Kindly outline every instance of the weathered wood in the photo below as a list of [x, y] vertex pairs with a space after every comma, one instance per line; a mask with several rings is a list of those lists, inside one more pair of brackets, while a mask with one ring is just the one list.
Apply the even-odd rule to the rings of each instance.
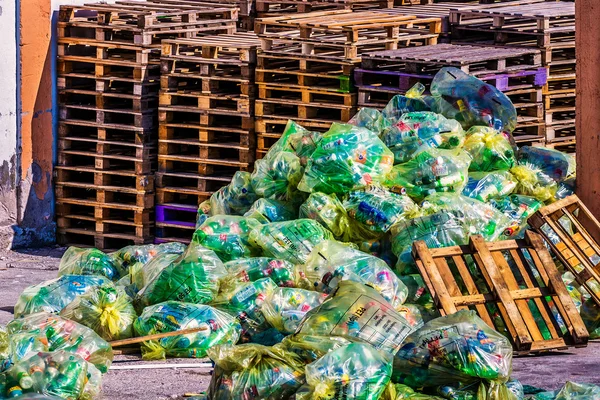
[[156, 340], [168, 337], [183, 335], [195, 333], [209, 329], [205, 326], [201, 326], [203, 327], [198, 327], [187, 329], [170, 332], [163, 333], [150, 335], [139, 337], [117, 340], [109, 342], [112, 348], [130, 345], [132, 344], [146, 342], [144, 341]]

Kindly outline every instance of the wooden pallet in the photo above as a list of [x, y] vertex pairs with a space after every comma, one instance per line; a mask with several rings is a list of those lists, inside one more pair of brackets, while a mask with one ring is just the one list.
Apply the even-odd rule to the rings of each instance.
[[144, 150], [136, 151], [136, 155], [129, 155], [130, 151], [126, 152], [126, 155], [117, 153], [109, 154], [101, 154], [92, 150], [67, 149], [63, 150], [59, 149], [58, 154], [58, 166], [74, 166], [90, 168], [94, 168], [107, 171], [125, 171], [137, 174], [150, 174], [154, 169], [150, 150]]
[[597, 290], [600, 280], [598, 269], [600, 262], [600, 224], [575, 194], [540, 209], [527, 221], [533, 229], [544, 237], [551, 247], [553, 251], [565, 268], [572, 272], [578, 283], [585, 287], [596, 303], [600, 305], [600, 294]]
[[138, 82], [146, 82], [158, 79], [160, 74], [160, 66], [152, 64], [140, 64], [134, 61], [109, 59], [95, 59], [77, 56], [59, 56], [57, 60], [57, 72], [59, 76], [64, 76], [68, 74], [98, 78], [113, 79], [123, 79], [134, 80]]
[[157, 139], [154, 130], [150, 130], [133, 126], [116, 126], [104, 124], [100, 125], [95, 122], [72, 120], [59, 121], [58, 130], [58, 139], [73, 139], [89, 140], [113, 142], [124, 144], [142, 145], [151, 143]]
[[162, 156], [172, 156], [185, 157], [189, 161], [195, 160], [200, 163], [227, 162], [228, 165], [239, 165], [245, 167], [252, 163], [254, 159], [252, 152], [253, 149], [234, 143], [191, 143], [175, 139], [173, 140], [165, 140], [159, 142], [159, 158]]
[[396, 0], [256, 0], [256, 9], [259, 16], [267, 16], [275, 14], [296, 13], [306, 13], [321, 10], [328, 10], [332, 9], [343, 10], [358, 10], [368, 8], [393, 8]]
[[[198, 157], [171, 155], [159, 155], [158, 160], [158, 173], [182, 174], [183, 173], [196, 174], [201, 177], [213, 176], [216, 177], [232, 177], [236, 171], [251, 171], [252, 167], [252, 163], [245, 163], [235, 160], [209, 160]], [[159, 203], [168, 203], [172, 201], [159, 201]]]
[[555, 143], [558, 145], [562, 142], [568, 142], [576, 140], [576, 124], [570, 123], [571, 124], [557, 125], [546, 125], [546, 138], [548, 145]]
[[167, 187], [163, 188], [158, 188], [156, 192], [156, 199], [157, 203], [162, 204], [172, 203], [193, 205], [197, 207], [204, 201], [209, 199], [212, 193], [202, 192], [203, 191], [189, 189], [178, 187]]
[[256, 32], [261, 40], [263, 49], [275, 51], [280, 48], [285, 48], [292, 44], [301, 44], [302, 55], [310, 55], [333, 50], [344, 51], [344, 59], [358, 59], [361, 53], [378, 49], [395, 49], [402, 45], [429, 44], [436, 44], [438, 36], [441, 30], [441, 21], [437, 18], [417, 18], [413, 16], [392, 15], [376, 11], [355, 12], [342, 10], [336, 10], [301, 14], [292, 14], [286, 16], [256, 19]]
[[413, 256], [435, 302], [443, 315], [451, 314], [463, 309], [474, 309], [489, 326], [506, 334], [512, 342], [515, 351], [525, 353], [556, 349], [563, 349], [571, 346], [582, 347], [587, 345], [588, 333], [582, 320], [541, 237], [527, 230], [525, 240], [514, 240], [486, 243], [481, 235], [471, 237], [468, 246], [456, 246], [431, 250], [422, 240], [413, 244]]
[[268, 117], [307, 120], [318, 122], [346, 122], [352, 118], [358, 109], [354, 106], [350, 106], [324, 103], [314, 103], [306, 104], [298, 101], [284, 100], [267, 100], [261, 99], [256, 101], [255, 115], [258, 117]]
[[356, 106], [357, 95], [353, 93], [340, 93], [307, 87], [294, 87], [276, 86], [268, 84], [258, 84], [258, 90], [259, 94], [258, 98], [263, 99], [300, 102], [300, 103], [326, 105], [331, 104], [337, 104], [351, 107]]
[[93, 168], [80, 167], [76, 166], [54, 166], [55, 183], [60, 184], [74, 184], [87, 185], [90, 187], [101, 188], [114, 191], [117, 189], [129, 188], [137, 192], [141, 192], [145, 191], [150, 192], [154, 191], [154, 186], [155, 180], [154, 175], [139, 175], [124, 171], [104, 171]]
[[237, 129], [213, 127], [200, 127], [193, 125], [165, 122], [159, 128], [159, 142], [172, 141], [179, 141], [184, 144], [191, 144], [214, 143], [212, 144], [227, 143], [234, 144], [242, 147], [253, 148], [256, 142], [255, 138], [253, 125], [245, 129], [241, 127]]
[[131, 245], [138, 245], [149, 244], [154, 242], [153, 236], [145, 237], [139, 237], [134, 235], [118, 234], [104, 234], [98, 233], [91, 229], [73, 228], [57, 228], [57, 244], [81, 247], [93, 247], [108, 252], [113, 251]]
[[200, 174], [196, 171], [183, 172], [179, 171], [167, 172], [158, 172], [156, 175], [157, 186], [163, 189], [170, 188], [174, 190], [178, 188], [185, 190], [191, 190], [208, 194], [216, 192], [222, 187], [230, 183], [233, 175], [204, 175]]
[[97, 77], [93, 74], [74, 73], [62, 73], [57, 76], [57, 87], [60, 91], [68, 89], [86, 91], [90, 92], [95, 91], [99, 93], [132, 95], [141, 96], [146, 96], [157, 95], [160, 86], [160, 82], [158, 78], [145, 81], [139, 81], [135, 79], [108, 77]]
[[158, 244], [172, 242], [178, 242], [186, 244], [190, 243], [192, 237], [195, 229], [186, 227], [164, 223], [157, 223], [155, 231], [155, 236], [154, 243]]
[[[255, 124], [255, 128], [257, 135], [268, 135], [280, 137], [290, 119], [273, 117], [274, 118], [256, 118]], [[306, 120], [295, 120], [305, 128], [314, 131], [325, 132], [330, 129], [331, 124], [327, 122], [323, 122]]]
[[551, 143], [546, 143], [545, 147], [551, 148], [574, 156], [576, 155], [576, 141], [575, 137], [570, 137], [560, 141], [555, 141]]
[[157, 226], [163, 225], [170, 225], [194, 229], [197, 215], [198, 207], [194, 206], [178, 204], [160, 204], [156, 206], [156, 222]]
[[94, 202], [104, 203], [119, 202], [123, 204], [127, 204], [142, 208], [150, 208], [154, 206], [154, 196], [153, 192], [145, 191], [139, 191], [135, 188], [107, 186], [91, 186], [86, 183], [57, 181], [55, 185], [56, 198], [67, 199], [75, 199]]
[[62, 37], [57, 39], [57, 55], [63, 57], [84, 57], [89, 59], [98, 61], [102, 60], [113, 61], [128, 61], [143, 65], [156, 64], [160, 63], [160, 50], [156, 48], [150, 48], [139, 46], [106, 42], [102, 42], [95, 39], [74, 38]]

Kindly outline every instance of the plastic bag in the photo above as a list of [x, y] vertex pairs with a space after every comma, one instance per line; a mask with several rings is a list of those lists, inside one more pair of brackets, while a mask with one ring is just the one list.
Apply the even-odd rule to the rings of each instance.
[[11, 356], [11, 346], [7, 330], [4, 326], [0, 325], [0, 374], [12, 364]]
[[239, 286], [250, 282], [254, 282], [260, 279], [269, 278], [278, 286], [287, 287], [294, 287], [296, 278], [296, 269], [294, 265], [284, 260], [280, 260], [266, 257], [258, 257], [254, 258], [250, 258], [234, 260], [224, 264], [228, 274], [220, 281], [220, 294], [232, 294]]
[[289, 119], [281, 137], [269, 150], [265, 158], [269, 158], [275, 153], [282, 151], [291, 152], [298, 156], [302, 166], [305, 166], [309, 158], [315, 150], [322, 137], [322, 133], [318, 132], [310, 131], [295, 122]]
[[261, 198], [256, 201], [248, 211], [244, 215], [244, 217], [253, 218], [263, 224], [268, 223], [286, 221], [296, 219], [298, 216], [297, 208], [290, 202], [286, 202], [277, 200]]
[[22, 292], [14, 308], [14, 312], [15, 318], [19, 318], [25, 315], [43, 311], [53, 313], [58, 313], [77, 296], [86, 293], [90, 288], [112, 282], [104, 276], [86, 275], [63, 275], [61, 277], [28, 287]]
[[343, 206], [347, 212], [352, 221], [361, 226], [360, 232], [367, 232], [361, 236], [365, 238], [383, 233], [388, 232], [392, 225], [402, 220], [418, 216], [420, 212], [418, 206], [408, 196], [404, 196], [389, 192], [383, 188], [373, 185], [371, 185], [363, 190], [353, 191], [348, 194], [343, 202]]
[[563, 387], [555, 394], [555, 397], [546, 397], [542, 394], [536, 395], [535, 400], [545, 400], [594, 400], [600, 398], [600, 386], [589, 384], [583, 384], [567, 381]]
[[132, 304], [132, 299], [127, 295], [123, 289], [117, 288], [111, 284], [104, 285], [92, 288], [85, 294], [77, 297], [61, 311], [60, 315], [65, 318], [75, 321], [94, 330], [99, 336], [108, 341], [128, 338], [133, 336], [132, 326], [137, 315]]
[[210, 306], [172, 301], [168, 301], [145, 308], [142, 314], [134, 321], [134, 328], [137, 336], [144, 336], [203, 327], [205, 330], [187, 334], [167, 337], [156, 340], [146, 341], [142, 346], [142, 355], [145, 360], [163, 359], [167, 356], [190, 358], [201, 358], [206, 356], [207, 349], [219, 344], [235, 344], [239, 340], [241, 327], [234, 317]]
[[403, 341], [414, 330], [407, 321], [373, 288], [353, 281], [343, 281], [339, 283], [338, 288], [322, 305], [308, 312], [296, 333], [320, 336], [339, 336], [354, 341], [365, 341], [379, 350], [393, 354], [398, 351]]
[[112, 257], [99, 250], [94, 248], [86, 249], [75, 247], [69, 247], [62, 256], [59, 266], [58, 276], [69, 275], [95, 275], [104, 276], [111, 280], [118, 280], [121, 276], [122, 272], [117, 264], [113, 261]]
[[393, 267], [397, 261], [397, 257], [393, 254], [392, 249], [390, 237], [390, 233], [388, 233], [380, 236], [374, 239], [354, 241], [353, 244], [357, 245], [359, 250], [376, 257], [382, 259], [388, 266]]
[[408, 303], [421, 305], [427, 308], [433, 307], [433, 300], [421, 275], [419, 274], [409, 274], [405, 275], [399, 276], [400, 281], [406, 286], [408, 293], [406, 301]]
[[240, 258], [256, 256], [260, 255], [259, 249], [252, 245], [248, 239], [250, 230], [257, 228], [260, 224], [256, 219], [237, 216], [229, 216], [219, 215], [207, 219], [195, 232], [191, 242], [198, 243], [207, 248], [214, 251], [220, 259], [224, 262]]
[[435, 389], [435, 393], [448, 400], [524, 400], [523, 385], [518, 380], [510, 380], [505, 383], [501, 383], [494, 381], [487, 382], [485, 381], [472, 383], [465, 386], [460, 385], [456, 386], [441, 386]]
[[333, 235], [326, 229], [316, 221], [309, 219], [299, 219], [297, 220], [266, 224], [250, 232], [250, 240], [255, 243], [263, 249], [264, 255], [288, 261], [294, 264], [300, 264], [304, 263], [315, 245], [324, 240], [332, 239]]
[[348, 124], [367, 129], [379, 135], [387, 128], [391, 125], [390, 123], [383, 115], [379, 110], [372, 108], [364, 107], [348, 121]]
[[385, 391], [382, 395], [381, 400], [442, 400], [442, 398], [435, 396], [430, 395], [417, 392], [409, 386], [401, 384], [397, 384], [389, 383]]
[[329, 294], [335, 290], [340, 282], [349, 280], [372, 286], [381, 296], [395, 308], [399, 307], [406, 299], [408, 290], [383, 260], [360, 251], [339, 242], [326, 240], [316, 245], [304, 265], [299, 268], [300, 274], [304, 279], [306, 288]]
[[514, 194], [501, 199], [490, 199], [489, 204], [504, 213], [509, 218], [511, 222], [505, 231], [505, 235], [510, 237], [515, 236], [521, 232], [527, 225], [527, 219], [543, 206], [543, 203], [533, 197]]
[[211, 302], [218, 294], [220, 279], [227, 274], [223, 264], [214, 252], [192, 241], [184, 253], [169, 264], [153, 274], [147, 285], [141, 289], [135, 300], [139, 310], [146, 306], [155, 304], [169, 300], [173, 300], [198, 304]]
[[403, 163], [409, 161], [418, 153], [422, 151], [434, 148], [453, 149], [461, 146], [465, 140], [465, 134], [460, 124], [454, 120], [448, 120], [442, 115], [431, 112], [412, 112], [403, 114], [399, 121], [385, 130], [381, 136], [382, 140], [394, 154], [394, 160], [395, 164]]
[[382, 113], [384, 118], [391, 124], [396, 124], [405, 113], [414, 112], [431, 111], [430, 103], [431, 98], [423, 96], [426, 88], [423, 84], [417, 83], [403, 95], [395, 95], [387, 104]]
[[299, 218], [306, 218], [313, 219], [332, 232], [336, 239], [346, 240], [351, 234], [350, 221], [346, 211], [342, 204], [335, 194], [328, 195], [320, 192], [310, 193], [308, 198], [300, 207], [299, 214]]
[[298, 195], [297, 188], [303, 173], [303, 168], [299, 157], [291, 152], [282, 151], [274, 153], [269, 153], [262, 159], [256, 161], [252, 175], [252, 185], [257, 195], [266, 198], [285, 201], [292, 200]]
[[55, 396], [66, 399], [91, 399], [98, 395], [100, 391], [101, 374], [93, 365], [88, 363], [77, 355], [62, 350], [53, 352], [40, 352], [25, 360], [20, 361], [5, 372], [6, 384], [5, 382], [6, 393], [0, 393], [0, 397], [14, 398], [26, 393], [41, 393]]
[[338, 348], [346, 346], [352, 342], [342, 337], [334, 336], [319, 336], [300, 334], [293, 334], [295, 335], [286, 336], [278, 346], [296, 354], [303, 360], [305, 364], [311, 363], [319, 359], [329, 352]]
[[492, 172], [473, 172], [469, 174], [469, 179], [466, 186], [463, 190], [462, 194], [468, 197], [484, 202], [497, 198], [501, 199], [505, 198], [514, 191], [517, 185], [517, 181], [509, 171], [494, 171]]
[[302, 400], [349, 399], [356, 400], [377, 400], [385, 389], [391, 378], [392, 368], [389, 358], [369, 345], [361, 343], [352, 343], [344, 347], [331, 351], [318, 360], [306, 366], [306, 387], [297, 393], [295, 399]]
[[575, 160], [572, 156], [557, 150], [543, 147], [524, 146], [519, 149], [518, 158], [519, 164], [528, 165], [541, 170], [546, 175], [555, 181], [559, 183], [575, 173]]
[[471, 171], [485, 171], [508, 170], [516, 164], [516, 158], [511, 144], [502, 133], [492, 128], [481, 126], [474, 126], [466, 132], [467, 137], [464, 143], [464, 150], [471, 154], [472, 160], [469, 169]]
[[510, 171], [516, 179], [518, 183], [515, 192], [518, 194], [531, 196], [543, 202], [553, 199], [557, 191], [557, 183], [540, 169], [528, 164], [519, 164], [511, 169]]
[[155, 257], [161, 254], [175, 254], [180, 255], [185, 251], [186, 247], [183, 243], [175, 242], [169, 242], [156, 245], [152, 244], [127, 246], [111, 254], [114, 260], [126, 271], [132, 264], [139, 264], [143, 265], [147, 263]]
[[512, 347], [507, 338], [495, 331], [479, 318], [474, 311], [462, 310], [459, 312], [432, 320], [406, 338], [400, 350], [394, 358], [394, 372], [393, 381], [415, 387], [446, 385], [475, 382], [481, 379], [506, 382], [510, 376], [512, 363]]
[[243, 215], [258, 198], [252, 185], [252, 177], [249, 172], [241, 171], [236, 171], [230, 183], [220, 189], [212, 195], [209, 200], [209, 207], [204, 207], [209, 209], [210, 216], [219, 215]]
[[382, 180], [392, 167], [393, 163], [393, 154], [376, 135], [371, 131], [348, 124], [333, 123], [329, 131], [325, 133], [319, 145], [309, 160], [303, 177], [299, 184], [297, 189], [307, 192], [322, 192], [328, 194], [334, 193], [341, 194]]
[[297, 288], [279, 287], [273, 290], [267, 297], [263, 304], [261, 309], [264, 316], [270, 325], [283, 334], [291, 334], [295, 332], [301, 320], [308, 311], [320, 305], [327, 298], [327, 294]]
[[62, 317], [47, 313], [36, 313], [10, 322], [7, 327], [11, 343], [11, 358], [13, 362], [24, 359], [40, 351], [53, 351], [64, 350], [78, 355], [91, 363], [103, 373], [107, 372], [113, 360], [113, 353], [110, 345], [93, 331], [87, 327]]
[[199, 206], [197, 213], [195, 228], [196, 229], [198, 229], [211, 215], [211, 208], [210, 199], [202, 202]]
[[499, 131], [512, 132], [517, 124], [517, 114], [514, 106], [507, 96], [494, 87], [454, 67], [444, 67], [436, 74], [432, 82], [430, 90], [433, 98], [432, 111], [442, 114], [447, 118], [456, 120], [463, 125], [464, 130], [476, 125], [488, 126]]
[[461, 192], [467, 182], [470, 157], [464, 150], [453, 150], [431, 149], [420, 153], [412, 160], [394, 167], [383, 183], [393, 192], [402, 193], [404, 189], [408, 195], [418, 202], [428, 195], [437, 192]]
[[215, 400], [237, 400], [249, 398], [270, 400], [290, 398], [304, 382], [304, 365], [296, 355], [277, 346], [270, 347], [254, 344], [243, 344], [235, 346], [216, 346], [207, 350], [208, 355], [215, 364], [215, 369], [208, 390], [208, 398]]
[[576, 189], [576, 177], [570, 177], [560, 182], [559, 182], [557, 190], [554, 197], [558, 200], [562, 199], [574, 194]]

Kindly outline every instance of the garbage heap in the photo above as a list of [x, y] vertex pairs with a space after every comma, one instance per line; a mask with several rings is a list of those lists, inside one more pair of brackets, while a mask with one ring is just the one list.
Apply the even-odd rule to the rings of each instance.
[[36, 392], [70, 399], [93, 398], [100, 390], [101, 374], [108, 370], [113, 356], [110, 340], [197, 328], [196, 332], [143, 342], [141, 350], [144, 359], [175, 357], [208, 357], [216, 364], [207, 397], [211, 399], [524, 399], [522, 384], [510, 379], [512, 350], [509, 340], [468, 310], [440, 317], [409, 253], [413, 242], [422, 239], [432, 248], [468, 243], [469, 235], [480, 234], [488, 241], [522, 237], [528, 216], [544, 205], [574, 192], [574, 163], [571, 157], [551, 149], [515, 146], [510, 133], [516, 125], [516, 111], [508, 99], [494, 88], [453, 68], [444, 68], [436, 75], [427, 97], [423, 87], [417, 86], [408, 95], [394, 97], [382, 112], [364, 107], [348, 124], [334, 123], [326, 134], [312, 132], [290, 121], [280, 139], [256, 165], [253, 173], [237, 172], [232, 181], [199, 207], [197, 228], [188, 247], [178, 243], [127, 247], [108, 255], [96, 249], [69, 248], [61, 260], [58, 278], [26, 289], [15, 306], [15, 320], [0, 332], [0, 398]]

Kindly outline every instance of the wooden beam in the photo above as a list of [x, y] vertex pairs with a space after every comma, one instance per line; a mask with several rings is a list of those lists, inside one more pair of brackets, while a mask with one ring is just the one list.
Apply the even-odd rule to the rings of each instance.
[[577, 96], [576, 100], [577, 114], [576, 130], [577, 156], [577, 193], [580, 198], [587, 206], [595, 217], [600, 219], [600, 49], [598, 45], [600, 41], [600, 31], [597, 24], [600, 19], [600, 2], [596, 0], [576, 0], [576, 37], [577, 59]]

